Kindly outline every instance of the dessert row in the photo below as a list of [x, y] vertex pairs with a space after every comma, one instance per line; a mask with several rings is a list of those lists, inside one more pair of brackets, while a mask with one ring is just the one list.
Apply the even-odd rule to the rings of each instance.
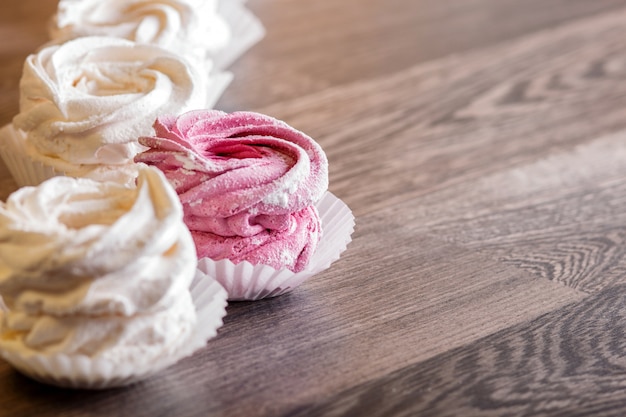
[[249, 112], [226, 113], [211, 109], [231, 78], [223, 68], [259, 38], [260, 25], [239, 1], [171, 0], [165, 1], [61, 0], [51, 25], [52, 41], [27, 57], [20, 83], [20, 110], [11, 123], [0, 130], [0, 155], [20, 188], [0, 205], [0, 355], [17, 369], [38, 380], [68, 387], [101, 388], [128, 384], [167, 367], [204, 346], [221, 325], [228, 300], [255, 300], [287, 293], [337, 260], [349, 242], [355, 221], [347, 206], [328, 192], [328, 161], [320, 145], [307, 135], [270, 116]]

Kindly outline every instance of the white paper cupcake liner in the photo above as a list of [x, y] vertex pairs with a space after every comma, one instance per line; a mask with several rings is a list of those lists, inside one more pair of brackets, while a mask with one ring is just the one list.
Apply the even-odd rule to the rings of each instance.
[[1, 350], [0, 355], [16, 369], [27, 376], [44, 383], [70, 388], [91, 389], [103, 389], [128, 385], [145, 378], [170, 366], [206, 345], [206, 342], [217, 334], [217, 329], [223, 324], [222, 320], [226, 313], [226, 292], [220, 284], [198, 271], [190, 289], [198, 317], [197, 325], [195, 331], [186, 342], [182, 343], [179, 349], [173, 353], [158, 360], [148, 359], [142, 363], [130, 364], [116, 364], [102, 358], [92, 358], [82, 355], [67, 355], [63, 354], [51, 355], [22, 355], [19, 351]]
[[213, 108], [231, 82], [233, 78], [233, 74], [229, 72], [219, 72], [211, 75], [212, 79], [212, 83], [208, 89], [207, 94], [207, 108]]
[[295, 273], [285, 268], [278, 270], [266, 265], [253, 265], [246, 261], [235, 264], [227, 259], [216, 261], [209, 258], [201, 258], [198, 263], [198, 268], [209, 276], [215, 278], [227, 290], [229, 301], [257, 300], [280, 295], [293, 290], [309, 278], [326, 269], [340, 257], [350, 243], [355, 224], [354, 217], [348, 206], [330, 192], [326, 192], [322, 198], [316, 205], [320, 214], [322, 226], [322, 237], [315, 252], [305, 270]]
[[[124, 165], [106, 165], [102, 164], [84, 165], [76, 165], [52, 158], [36, 159], [30, 156], [26, 148], [26, 133], [15, 128], [11, 123], [0, 128], [0, 156], [4, 162], [9, 172], [19, 187], [28, 186], [36, 186], [49, 179], [56, 176], [66, 176], [82, 178], [88, 178], [98, 181], [110, 181], [131, 186], [135, 184], [138, 165], [131, 162]], [[209, 99], [216, 101], [228, 84], [232, 77], [230, 73], [223, 73], [216, 76], [214, 82], [215, 91], [209, 92]]]
[[24, 133], [14, 128], [11, 122], [0, 129], [0, 155], [12, 176], [19, 187], [28, 186], [35, 186], [50, 178], [57, 176], [64, 175], [64, 172], [58, 170], [50, 166], [34, 160], [27, 154], [24, 144]]
[[225, 19], [231, 30], [231, 39], [227, 46], [217, 53], [214, 57], [214, 61], [217, 68], [223, 69], [229, 66], [255, 44], [262, 39], [265, 34], [265, 30], [260, 22], [244, 5], [245, 1], [241, 0], [221, 0], [218, 5], [218, 13]]

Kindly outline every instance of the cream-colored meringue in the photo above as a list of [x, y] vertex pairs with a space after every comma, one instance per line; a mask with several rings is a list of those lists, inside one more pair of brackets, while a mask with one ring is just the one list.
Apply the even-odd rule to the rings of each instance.
[[79, 37], [90, 36], [110, 36], [122, 38], [141, 43], [154, 44], [174, 52], [205, 60], [227, 45], [231, 35], [229, 27], [217, 10], [217, 0], [61, 0], [50, 29], [50, 35], [54, 42], [62, 42]]
[[0, 348], [30, 354], [59, 354], [103, 357], [115, 363], [127, 363], [165, 356], [179, 348], [194, 333], [197, 317], [188, 288], [196, 272], [196, 256], [192, 239], [182, 220], [182, 209], [177, 197], [161, 173], [155, 169], [142, 166], [139, 171], [138, 186], [134, 188], [82, 179], [55, 177], [36, 187], [25, 187], [15, 192], [0, 207], [0, 292], [8, 309], [2, 316], [0, 324]]
[[216, 98], [213, 89], [219, 82], [204, 69], [176, 54], [155, 46], [141, 45], [127, 40], [104, 37], [86, 37], [70, 41], [62, 45], [49, 46], [27, 58], [20, 83], [20, 111], [13, 121], [14, 126], [25, 133], [25, 151], [33, 160], [46, 164], [70, 176], [78, 176], [101, 165], [125, 166], [132, 163], [133, 156], [143, 149], [137, 142], [137, 137], [152, 133], [152, 124], [158, 114], [175, 114], [213, 104]]

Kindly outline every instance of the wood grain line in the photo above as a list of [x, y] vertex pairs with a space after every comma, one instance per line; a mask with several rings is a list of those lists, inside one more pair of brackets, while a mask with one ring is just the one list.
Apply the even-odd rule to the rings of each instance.
[[626, 282], [626, 228], [607, 224], [602, 227], [595, 227], [591, 230], [581, 227], [571, 227], [568, 231], [561, 230], [551, 234], [546, 233], [542, 236], [533, 236], [521, 242], [519, 239], [514, 242], [502, 242], [495, 245], [486, 245], [480, 249], [482, 253], [489, 253], [496, 256], [504, 263], [518, 267], [541, 277], [562, 283], [578, 290], [590, 293], [596, 292], [606, 287]]
[[322, 403], [304, 405], [284, 414], [292, 417], [356, 415], [381, 416], [591, 416], [622, 416], [626, 403], [626, 346], [623, 341], [626, 331], [626, 285], [620, 285], [603, 291], [585, 300], [536, 319], [528, 324], [516, 326], [419, 364], [413, 365], [386, 377], [337, 394], [331, 399]]
[[[609, 135], [597, 138], [590, 138], [589, 142], [563, 151], [547, 153], [526, 164], [509, 167], [496, 173], [440, 190], [421, 197], [418, 201], [411, 201], [388, 208], [386, 212], [391, 216], [400, 216], [409, 221], [417, 220], [416, 225], [423, 225], [425, 230], [449, 222], [457, 221], [490, 213], [496, 210], [513, 211], [534, 204], [554, 200], [561, 196], [584, 194], [597, 187], [618, 186], [626, 175], [626, 131], [620, 131]], [[607, 210], [601, 206], [596, 210]]]
[[585, 292], [596, 292], [607, 286], [623, 281], [624, 244], [621, 225], [626, 221], [624, 211], [626, 187], [626, 133], [620, 132], [575, 148], [571, 151], [554, 154], [525, 166], [521, 166], [483, 178], [469, 185], [458, 186], [429, 195], [419, 201], [396, 206], [388, 211], [390, 217], [403, 219], [412, 224], [415, 231], [440, 236], [538, 275], [564, 284]]
[[295, 98], [354, 81], [388, 76], [417, 64], [491, 45], [530, 33], [609, 11], [624, 6], [624, 0], [528, 0], [521, 2], [517, 0], [420, 0], [418, 4], [403, 0], [346, 0], [339, 2], [309, 2], [291, 8], [291, 0], [257, 1], [251, 0], [247, 2], [268, 28], [266, 38], [234, 66], [235, 78], [241, 81], [234, 84], [217, 106], [229, 111], [262, 107], [276, 102]]

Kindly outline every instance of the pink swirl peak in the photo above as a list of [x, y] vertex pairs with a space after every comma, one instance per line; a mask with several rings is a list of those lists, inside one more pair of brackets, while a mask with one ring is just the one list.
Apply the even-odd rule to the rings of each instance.
[[178, 117], [159, 117], [154, 125], [156, 136], [139, 138], [139, 142], [150, 149], [134, 157], [135, 161], [153, 165], [162, 170], [177, 192], [183, 205], [186, 223], [193, 235], [199, 258], [207, 257], [217, 260], [227, 258], [236, 263], [246, 260], [254, 264], [266, 264], [278, 269], [286, 267], [296, 272], [304, 269], [319, 240], [321, 231], [319, 216], [313, 204], [319, 200], [328, 187], [328, 164], [324, 152], [314, 140], [283, 122], [262, 114], [247, 112], [226, 113], [212, 110], [199, 110], [186, 113]]

